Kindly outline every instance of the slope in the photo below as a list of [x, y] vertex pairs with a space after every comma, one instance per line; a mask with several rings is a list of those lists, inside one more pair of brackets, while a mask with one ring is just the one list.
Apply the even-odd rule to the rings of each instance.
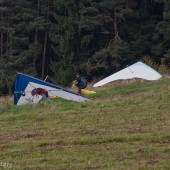
[[0, 169], [9, 167], [13, 169], [43, 169], [47, 170], [56, 169], [78, 170], [83, 169], [94, 169], [98, 170], [123, 169], [130, 170], [143, 169], [170, 169], [170, 149], [169, 145], [170, 139], [170, 116], [169, 112], [170, 108], [170, 79], [162, 79], [158, 81], [139, 83], [134, 83], [127, 85], [119, 85], [115, 87], [105, 87], [97, 89], [97, 93], [93, 97], [92, 102], [82, 103], [77, 103], [56, 99], [52, 103], [42, 102], [36, 105], [15, 107], [10, 103], [0, 111], [0, 126], [1, 130], [0, 135]]

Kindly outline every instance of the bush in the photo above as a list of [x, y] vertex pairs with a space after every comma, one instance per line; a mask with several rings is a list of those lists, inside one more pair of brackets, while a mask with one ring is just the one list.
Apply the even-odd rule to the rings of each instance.
[[148, 56], [144, 56], [142, 59], [142, 61], [151, 67], [159, 72], [159, 73], [164, 74], [170, 74], [170, 68], [169, 70], [168, 66], [165, 65], [163, 61], [161, 61], [161, 64], [159, 64], [154, 61]]
[[8, 93], [8, 89], [3, 79], [1, 77], [0, 82], [0, 96], [1, 96]]

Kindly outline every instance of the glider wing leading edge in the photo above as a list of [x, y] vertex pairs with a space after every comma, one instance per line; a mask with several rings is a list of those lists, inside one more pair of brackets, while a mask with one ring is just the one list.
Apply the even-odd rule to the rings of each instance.
[[29, 104], [34, 103], [38, 103], [42, 98], [42, 96], [37, 94], [33, 96], [31, 92], [35, 89], [37, 88], [41, 88], [46, 90], [47, 91], [49, 96], [56, 96], [69, 100], [77, 102], [81, 102], [88, 101], [89, 99], [74, 92], [61, 87], [44, 81], [22, 73], [17, 73], [16, 80], [14, 96], [14, 104], [19, 105]]
[[116, 72], [116, 73], [111, 75], [100, 81], [93, 85], [95, 86], [92, 87], [97, 87], [102, 86], [110, 82], [117, 80], [126, 79], [139, 78], [147, 80], [156, 80], [162, 77], [159, 73], [147, 65], [141, 62], [138, 62], [120, 71]]

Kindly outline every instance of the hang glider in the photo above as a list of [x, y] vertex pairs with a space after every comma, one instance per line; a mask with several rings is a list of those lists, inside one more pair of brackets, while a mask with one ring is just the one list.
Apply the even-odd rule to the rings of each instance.
[[134, 78], [139, 78], [147, 80], [156, 80], [161, 78], [162, 76], [156, 71], [147, 65], [141, 62], [138, 62], [134, 64], [130, 66], [129, 66], [126, 68], [111, 75], [93, 85], [93, 87], [97, 87], [102, 86], [113, 81], [118, 80], [126, 79], [128, 80]]
[[14, 104], [19, 105], [23, 105], [28, 104], [37, 103], [43, 98], [47, 99], [47, 101], [50, 101], [50, 98], [54, 98], [54, 96], [60, 97], [64, 99], [77, 102], [81, 102], [88, 101], [89, 99], [85, 97], [67, 89], [61, 87], [44, 81], [25, 74], [19, 73], [17, 73], [16, 78], [15, 88], [14, 97]]

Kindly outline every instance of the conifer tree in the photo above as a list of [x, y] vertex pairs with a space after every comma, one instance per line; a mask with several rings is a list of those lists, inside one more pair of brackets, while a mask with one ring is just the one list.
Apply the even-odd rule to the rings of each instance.
[[17, 71], [39, 76], [43, 78], [47, 73], [53, 75], [58, 84], [67, 85], [72, 82], [77, 71], [87, 74], [91, 77], [96, 76], [105, 76], [139, 60], [145, 55], [150, 55], [155, 61], [169, 64], [170, 48], [170, 32], [169, 15], [170, 2], [167, 0], [88, 0], [81, 1], [77, 0], [26, 0], [0, 0], [0, 70], [1, 78], [8, 87], [12, 87], [15, 79], [15, 75]]
[[14, 30], [14, 29], [12, 26], [12, 20], [11, 16], [12, 8], [12, 3], [10, 0], [4, 1], [6, 0], [2, 0], [0, 3], [0, 11], [1, 21], [0, 19], [1, 25], [0, 23], [1, 36], [0, 49], [1, 47], [0, 64], [0, 75], [4, 85], [5, 86], [9, 87], [9, 92], [11, 95], [11, 88], [13, 84], [14, 78], [13, 72], [11, 67], [11, 63], [10, 59], [12, 58], [12, 41]]
[[162, 60], [160, 61], [163, 63], [170, 66], [170, 9], [170, 1], [166, 0], [154, 0], [160, 5], [158, 6], [162, 6], [163, 10], [163, 14], [162, 19], [159, 23], [158, 21], [156, 28], [155, 26], [155, 31], [156, 31], [153, 38], [154, 42], [152, 49], [153, 54], [156, 55], [157, 62], [158, 61]]
[[101, 43], [98, 45], [99, 49], [99, 50], [95, 52], [93, 56], [89, 59], [87, 65], [88, 71], [90, 74], [94, 74], [94, 76], [104, 75], [109, 74], [120, 67], [121, 63], [124, 60], [128, 58], [128, 44], [122, 39], [120, 34], [119, 33], [119, 24], [122, 23], [125, 14], [127, 15], [130, 11], [129, 7], [127, 6], [126, 1], [121, 1], [101, 0], [103, 1], [92, 3], [93, 12], [94, 11], [96, 12], [95, 13], [91, 18], [95, 24], [96, 25], [98, 25], [98, 37], [100, 37], [98, 43]]
[[71, 1], [67, 0], [65, 1], [59, 0], [55, 0], [54, 3], [54, 19], [51, 27], [50, 36], [50, 42], [51, 40], [53, 46], [53, 50], [56, 56], [52, 63], [51, 64], [51, 68], [54, 73], [54, 76], [59, 84], [67, 85], [72, 82], [75, 73], [80, 64], [81, 60], [80, 49], [80, 40], [79, 25], [78, 25], [80, 14], [79, 15], [80, 9], [80, 5], [81, 3], [77, 0]]
[[5, 74], [5, 78], [8, 86], [13, 86], [15, 79], [16, 72], [23, 71], [21, 72], [30, 73], [35, 73], [33, 69], [32, 60], [32, 55], [33, 53], [31, 48], [30, 47], [32, 43], [32, 35], [30, 31], [30, 26], [32, 21], [34, 17], [34, 12], [32, 9], [32, 4], [30, 1], [26, 0], [18, 0], [14, 2], [10, 0], [5, 2], [7, 3], [3, 4], [5, 5], [8, 11], [6, 16], [6, 20], [8, 27], [5, 28], [4, 39], [5, 48], [2, 49], [3, 54], [1, 57], [2, 62], [2, 66], [0, 67], [4, 70]]

